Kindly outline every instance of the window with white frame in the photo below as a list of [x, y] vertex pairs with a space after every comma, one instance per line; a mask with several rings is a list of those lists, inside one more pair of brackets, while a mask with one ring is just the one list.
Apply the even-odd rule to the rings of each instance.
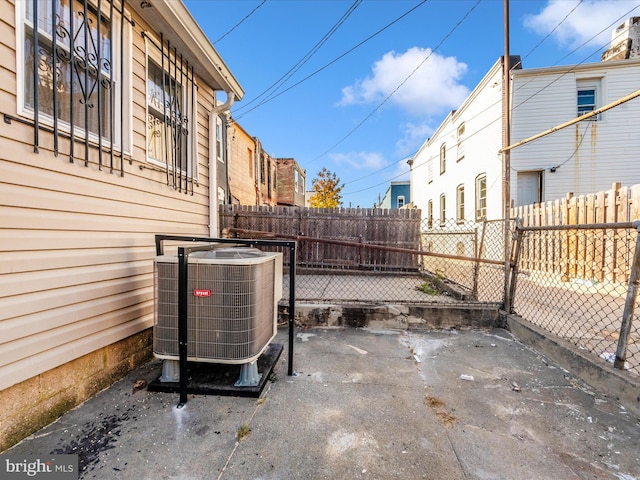
[[476, 221], [482, 221], [486, 219], [487, 211], [487, 191], [486, 174], [482, 174], [476, 177], [475, 186], [476, 186], [475, 193], [475, 198]]
[[[576, 82], [577, 96], [577, 117], [591, 112], [599, 108], [601, 84], [600, 79], [581, 79]], [[599, 120], [601, 115], [596, 115], [589, 118], [588, 120]]]
[[216, 117], [216, 152], [217, 158], [219, 162], [224, 163], [225, 160], [224, 155], [223, 128], [223, 121], [220, 117]]
[[440, 225], [443, 226], [446, 224], [446, 198], [445, 194], [441, 194], [440, 199]]
[[457, 131], [457, 162], [463, 159], [465, 155], [464, 148], [464, 143], [465, 123], [463, 122], [458, 126]]
[[403, 195], [398, 195], [397, 200], [397, 208], [402, 208], [405, 204], [405, 196]]
[[[193, 180], [197, 175], [197, 162], [195, 121], [196, 115], [195, 82], [193, 69], [173, 47], [161, 37], [159, 40], [145, 34], [147, 41], [147, 160], [158, 163], [166, 167], [168, 183], [178, 190], [193, 188]], [[222, 141], [222, 122], [216, 122], [216, 155], [221, 155], [221, 150], [218, 145], [218, 140]]]
[[427, 215], [428, 224], [428, 228], [432, 228], [433, 224], [433, 200], [430, 199], [428, 202]]
[[445, 173], [446, 169], [446, 145], [447, 144], [443, 143], [440, 148], [440, 173], [441, 175]]
[[433, 158], [429, 158], [427, 162], [427, 170], [428, 182], [429, 184], [433, 182], [433, 163], [434, 159]]
[[464, 204], [465, 200], [464, 199], [464, 185], [460, 184], [456, 189], [456, 219], [459, 223], [463, 221], [465, 217]]
[[57, 152], [58, 135], [63, 132], [69, 138], [70, 160], [74, 155], [74, 144], [78, 139], [84, 142], [85, 148], [98, 146], [102, 150], [131, 152], [130, 77], [129, 64], [131, 35], [129, 22], [125, 16], [122, 3], [67, 0], [22, 0], [16, 2], [17, 100], [17, 114], [33, 119], [36, 131], [42, 124], [52, 128], [54, 135], [54, 148]]

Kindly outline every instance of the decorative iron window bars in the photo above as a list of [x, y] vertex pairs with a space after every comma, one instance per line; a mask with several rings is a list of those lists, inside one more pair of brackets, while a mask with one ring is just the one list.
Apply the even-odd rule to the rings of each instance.
[[154, 61], [155, 56], [149, 56], [147, 62], [147, 155], [150, 159], [163, 163], [166, 168], [166, 183], [181, 192], [193, 194], [193, 187], [197, 164], [197, 157], [193, 143], [195, 119], [195, 90], [194, 69], [180, 53], [161, 35], [159, 44], [150, 36], [143, 31], [143, 35], [160, 56], [159, 62]]
[[[84, 157], [85, 167], [89, 165], [89, 148], [97, 146], [98, 165], [101, 170], [106, 163], [103, 155], [108, 152], [108, 165], [112, 174], [116, 166], [116, 154], [120, 156], [120, 174], [124, 175], [123, 156], [125, 134], [124, 105], [124, 22], [129, 21], [124, 14], [125, 1], [98, 0], [93, 4], [80, 0], [53, 0], [46, 2], [39, 0], [31, 0], [25, 4], [24, 30], [24, 107], [33, 112], [34, 132], [34, 151], [38, 153], [40, 144], [39, 130], [52, 131], [54, 154], [59, 155], [59, 140], [61, 136], [69, 139], [69, 161], [74, 163], [76, 156], [75, 145], [77, 141], [84, 144]], [[114, 73], [114, 61], [119, 56], [118, 79]], [[120, 113], [119, 129], [116, 128], [116, 114]]]

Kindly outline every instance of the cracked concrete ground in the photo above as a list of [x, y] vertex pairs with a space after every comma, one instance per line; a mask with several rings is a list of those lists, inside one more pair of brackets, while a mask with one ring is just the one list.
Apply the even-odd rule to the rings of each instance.
[[138, 380], [152, 381], [160, 374], [161, 364], [155, 360], [7, 451], [3, 455], [65, 453], [80, 454], [81, 479], [358, 479], [610, 479], [627, 480], [640, 479], [640, 421], [615, 401], [585, 385], [555, 363], [521, 343], [505, 330], [422, 331], [325, 328], [299, 330], [296, 337], [294, 355], [295, 376], [287, 376], [287, 331], [280, 331], [275, 341], [286, 345], [273, 377], [260, 398], [246, 398], [190, 395], [185, 408], [177, 409], [178, 395], [134, 389]]

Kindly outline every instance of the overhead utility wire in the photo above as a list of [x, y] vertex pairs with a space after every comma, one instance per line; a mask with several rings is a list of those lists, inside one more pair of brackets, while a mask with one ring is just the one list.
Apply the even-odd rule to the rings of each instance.
[[[600, 46], [595, 50], [590, 53], [581, 61], [544, 86], [532, 95], [513, 107], [513, 111], [546, 89], [565, 76], [571, 73], [584, 63], [597, 52], [603, 49], [607, 44]], [[620, 16], [606, 27], [592, 36], [571, 52], [553, 64], [553, 66], [557, 65], [560, 61], [584, 46], [602, 33], [616, 24], [622, 19], [627, 17], [631, 12], [640, 6], [640, 3], [624, 14]], [[474, 119], [484, 114], [503, 100], [500, 100], [490, 105], [473, 116], [467, 119], [467, 121]], [[468, 138], [478, 134], [488, 127], [501, 119], [501, 117], [497, 117], [496, 119], [489, 121], [486, 125], [467, 137]], [[533, 80], [530, 80], [518, 86], [515, 91], [518, 91]], [[566, 19], [568, 15], [552, 30], [556, 30]], [[447, 151], [452, 150], [455, 145], [447, 149]], [[533, 49], [526, 55], [528, 56]], [[570, 13], [576, 9], [574, 8]], [[539, 43], [535, 48], [541, 44]]]
[[246, 20], [253, 14], [262, 6], [266, 3], [266, 0], [264, 0], [257, 6], [248, 14], [227, 32], [215, 41], [213, 44], [214, 45], [219, 42], [232, 32]]
[[[385, 181], [356, 191], [343, 193], [344, 196], [362, 192], [379, 186], [387, 183], [387, 182], [403, 176], [411, 172], [411, 168]], [[472, 137], [479, 134], [487, 128], [501, 120], [501, 117], [497, 117], [496, 119], [490, 121], [486, 124], [467, 137], [467, 140]], [[467, 120], [473, 119], [483, 114], [490, 108], [496, 105], [496, 102], [472, 117]], [[569, 161], [576, 155], [577, 149], [576, 149], [569, 158], [568, 158], [555, 168], [557, 168], [565, 164]], [[413, 167], [414, 171], [426, 165], [428, 165], [429, 159], [426, 161], [418, 164]], [[445, 150], [449, 152], [456, 148], [456, 145], [452, 145]], [[594, 54], [590, 53], [583, 61], [578, 64], [579, 65], [583, 63]], [[595, 115], [605, 110], [600, 109], [592, 115]], [[513, 148], [520, 145], [520, 141], [519, 143], [507, 148]], [[602, 32], [599, 33], [590, 38], [586, 43], [594, 38]], [[362, 179], [363, 178], [344, 184], [346, 185], [350, 184]], [[547, 133], [553, 133], [557, 128], [550, 131], [545, 132]], [[584, 117], [579, 120], [582, 121], [588, 117]], [[614, 22], [610, 25], [617, 23], [619, 19]], [[561, 76], [565, 75], [570, 72], [566, 72]], [[639, 96], [637, 91], [635, 97]], [[578, 146], [579, 147], [582, 142], [582, 139]], [[529, 140], [524, 143], [526, 143], [533, 140]], [[380, 170], [373, 173], [378, 173]], [[547, 86], [552, 84], [553, 82], [547, 85]], [[613, 107], [610, 107], [606, 109], [613, 108]], [[513, 167], [512, 170], [516, 171]], [[540, 93], [541, 89], [540, 91], [535, 94]], [[603, 49], [601, 47], [599, 50]], [[522, 105], [523, 101], [520, 105]], [[393, 163], [390, 165], [394, 165]], [[586, 134], [586, 127], [585, 132]]]
[[[591, 37], [575, 49], [552, 65], [556, 66], [563, 59], [570, 55], [588, 43], [606, 30], [610, 28], [628, 15], [634, 10], [640, 6], [640, 3], [619, 17], [602, 30]], [[514, 107], [514, 109], [520, 106], [534, 96], [538, 94], [564, 76], [574, 71], [577, 67], [585, 62], [598, 51], [603, 49], [608, 44], [605, 44], [587, 56], [582, 61], [575, 65], [569, 70], [565, 72], [557, 79], [551, 82], [533, 95]], [[544, 39], [540, 42], [531, 50], [527, 53], [523, 59], [527, 57], [547, 39], [576, 9], [581, 4], [583, 0], [579, 0], [581, 1], [546, 35]], [[468, 137], [469, 138], [478, 134], [502, 118], [498, 117], [479, 129]], [[348, 195], [365, 191], [387, 183], [383, 182], [357, 191], [344, 193]], [[498, 101], [472, 117], [473, 119], [483, 114], [498, 103]], [[558, 166], [564, 165], [575, 156], [576, 151]], [[428, 164], [428, 160], [417, 165], [412, 168], [415, 170]], [[411, 172], [411, 168], [407, 171], [403, 172], [389, 180], [387, 182], [394, 179]], [[527, 86], [528, 82], [519, 86], [518, 89]], [[455, 145], [448, 148], [447, 151], [453, 150]]]
[[[511, 68], [515, 68], [520, 64], [536, 50], [559, 28], [584, 0], [579, 0], [576, 4], [554, 28], [537, 44], [528, 52], [524, 55], [518, 63]], [[391, 163], [391, 164], [366, 176], [357, 179], [344, 184], [348, 185], [364, 179], [376, 174], [396, 164], [397, 163]], [[500, 120], [500, 116], [479, 129], [468, 137], [468, 139], [478, 134], [499, 120]], [[373, 188], [380, 185], [378, 184], [356, 192], [350, 192], [344, 195], [352, 193], [356, 193]], [[470, 118], [469, 120], [473, 119], [482, 114], [489, 108], [487, 108]], [[411, 168], [407, 171], [403, 172], [397, 176], [402, 176], [411, 171]], [[416, 165], [416, 169], [428, 163], [426, 162]], [[457, 146], [451, 146], [446, 150], [452, 150]], [[572, 156], [566, 160], [561, 165], [569, 161]], [[495, 106], [495, 102], [492, 106]], [[414, 155], [411, 157], [415, 157], [415, 153]]]
[[457, 29], [475, 9], [479, 4], [481, 0], [478, 0], [467, 12], [463, 17], [449, 32], [441, 41], [403, 81], [388, 95], [382, 101], [377, 107], [340, 140], [324, 152], [313, 159], [311, 162], [315, 161], [322, 157], [339, 145], [356, 131], [384, 105], [418, 70], [432, 55]]
[[398, 164], [400, 161], [409, 159], [413, 157], [413, 155], [406, 157], [403, 159], [396, 162], [392, 162], [384, 167], [379, 169], [364, 176], [344, 183], [345, 186], [354, 183], [358, 182], [372, 176], [377, 174], [394, 166]]
[[301, 84], [338, 61], [390, 27], [428, 1], [429, 0], [422, 0], [421, 2], [385, 26], [342, 54], [332, 60], [331, 61], [281, 92], [260, 103], [260, 104], [245, 112], [238, 116], [235, 120], [238, 120], [250, 112], [285, 93]]
[[397, 175], [377, 184], [371, 186], [355, 191], [344, 193], [342, 194], [343, 196], [350, 195], [363, 192], [379, 186], [388, 184], [391, 181], [397, 178], [399, 178], [411, 172], [408, 170]]
[[520, 62], [516, 63], [512, 68], [516, 68], [517, 66], [522, 64], [522, 60], [523, 60], [530, 56], [533, 52], [539, 48], [541, 44], [545, 42], [567, 19], [583, 2], [585, 0], [579, 0], [578, 2], [553, 29], [549, 31], [547, 35], [526, 54], [521, 58]]
[[[640, 3], [619, 17], [607, 26], [568, 53], [551, 66], [554, 66], [567, 57], [586, 45], [592, 40], [609, 29], [636, 9], [640, 7]], [[606, 46], [606, 44], [594, 51], [582, 61], [577, 64], [530, 96], [517, 105], [512, 108], [515, 109], [527, 102], [550, 86], [561, 79], [566, 75], [573, 72], [578, 66], [584, 63], [597, 52]]]
[[265, 100], [258, 105], [259, 106], [268, 101], [286, 82], [303, 66], [340, 27], [357, 8], [362, 2], [364, 0], [355, 0], [354, 2], [338, 21], [331, 28], [310, 51], [305, 54], [300, 60], [275, 82], [250, 101], [238, 107], [236, 111], [237, 113], [256, 101], [269, 92], [272, 91]]

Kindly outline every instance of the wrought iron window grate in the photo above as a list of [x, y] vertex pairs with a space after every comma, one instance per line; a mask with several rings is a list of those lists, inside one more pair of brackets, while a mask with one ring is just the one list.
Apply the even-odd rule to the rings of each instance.
[[60, 153], [60, 137], [68, 138], [68, 154], [70, 163], [83, 153], [85, 166], [90, 163], [90, 149], [97, 149], [97, 162], [100, 169], [106, 166], [113, 172], [119, 169], [120, 175], [124, 174], [124, 141], [125, 137], [124, 98], [124, 49], [125, 41], [124, 24], [131, 21], [125, 17], [125, 1], [97, 0], [93, 3], [77, 0], [53, 0], [49, 2], [30, 0], [24, 4], [24, 108], [33, 112], [34, 134], [34, 151], [38, 153], [40, 146], [40, 130], [53, 132], [53, 149], [56, 156]]
[[196, 88], [193, 67], [161, 33], [159, 44], [150, 36], [143, 33], [155, 53], [148, 57], [147, 66], [147, 155], [150, 160], [162, 163], [165, 167], [167, 184], [181, 192], [193, 194], [193, 188], [197, 171], [197, 157], [194, 144], [195, 130], [195, 100]]

